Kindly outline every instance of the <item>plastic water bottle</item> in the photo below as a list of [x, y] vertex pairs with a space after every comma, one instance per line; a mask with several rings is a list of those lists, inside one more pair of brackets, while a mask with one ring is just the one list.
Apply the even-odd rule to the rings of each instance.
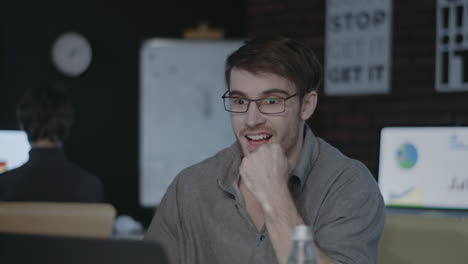
[[310, 227], [303, 225], [298, 225], [294, 227], [292, 234], [293, 245], [288, 259], [288, 264], [316, 264], [315, 254], [312, 242], [313, 240], [313, 236]]

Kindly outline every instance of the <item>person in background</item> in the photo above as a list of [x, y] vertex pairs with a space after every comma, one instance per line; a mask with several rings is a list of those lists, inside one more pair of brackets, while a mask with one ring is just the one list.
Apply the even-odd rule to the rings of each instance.
[[38, 88], [27, 90], [17, 105], [17, 118], [21, 129], [25, 131], [31, 146], [29, 154], [29, 159], [24, 165], [0, 175], [0, 201], [32, 201], [55, 202], [104, 202], [104, 192], [102, 183], [98, 177], [86, 171], [67, 159], [63, 149], [63, 144], [68, 135], [73, 122], [73, 114], [74, 110], [68, 93], [64, 89], [51, 86], [42, 86]]
[[231, 124], [237, 140], [234, 144], [211, 157], [180, 172], [170, 185], [145, 235], [145, 239], [159, 242], [165, 249], [171, 263], [233, 263], [286, 263], [292, 245], [291, 232], [294, 226], [302, 224], [310, 225], [313, 231], [317, 263], [376, 263], [379, 239], [383, 230], [385, 216], [383, 199], [374, 178], [364, 164], [348, 157], [322, 139], [316, 136], [306, 122], [312, 115], [317, 105], [317, 91], [321, 78], [321, 66], [311, 49], [301, 42], [286, 37], [261, 37], [250, 40], [227, 58], [225, 72], [227, 90], [223, 96], [225, 109], [230, 112]]

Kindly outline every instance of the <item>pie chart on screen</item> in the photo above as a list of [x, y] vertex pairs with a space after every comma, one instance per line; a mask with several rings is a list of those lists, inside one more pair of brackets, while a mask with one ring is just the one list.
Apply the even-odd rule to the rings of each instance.
[[418, 159], [418, 153], [416, 148], [413, 144], [407, 143], [405, 143], [399, 147], [396, 154], [397, 154], [397, 160], [401, 168], [408, 169], [413, 168], [416, 163]]

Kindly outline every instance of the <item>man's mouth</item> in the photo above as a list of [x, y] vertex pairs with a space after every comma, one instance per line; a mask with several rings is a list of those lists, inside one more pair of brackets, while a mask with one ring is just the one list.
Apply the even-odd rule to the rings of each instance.
[[260, 134], [256, 135], [247, 135], [245, 136], [248, 141], [259, 142], [264, 141], [268, 141], [272, 136], [273, 135], [265, 134]]
[[249, 152], [252, 152], [262, 145], [267, 144], [272, 137], [272, 135], [270, 134], [263, 133], [261, 134], [255, 134], [245, 135], [245, 137], [247, 141], [247, 148]]

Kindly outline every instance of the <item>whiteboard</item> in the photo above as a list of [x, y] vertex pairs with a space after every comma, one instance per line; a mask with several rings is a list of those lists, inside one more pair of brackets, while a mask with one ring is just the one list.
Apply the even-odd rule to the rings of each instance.
[[150, 39], [144, 42], [140, 51], [140, 81], [139, 166], [140, 204], [144, 207], [153, 207], [158, 205], [166, 190], [173, 179], [182, 169], [205, 159], [233, 143], [235, 139], [230, 122], [229, 113], [225, 111], [221, 97], [226, 89], [224, 78], [224, 66], [227, 56], [242, 45], [242, 41], [209, 41], [187, 40]]

